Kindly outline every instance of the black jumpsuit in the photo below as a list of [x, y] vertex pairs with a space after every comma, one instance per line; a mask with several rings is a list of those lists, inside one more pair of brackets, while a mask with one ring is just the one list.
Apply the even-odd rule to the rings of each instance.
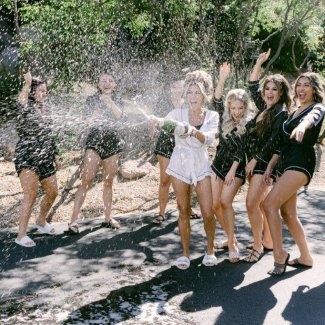
[[[282, 130], [279, 136], [280, 141], [278, 150], [275, 149], [275, 153], [280, 154], [280, 157], [278, 165], [278, 171], [280, 175], [288, 170], [293, 170], [302, 172], [308, 177], [308, 181], [306, 185], [308, 185], [313, 175], [315, 168], [316, 160], [314, 148], [318, 138], [324, 118], [325, 110], [325, 106], [319, 103], [315, 104], [312, 104], [295, 117], [292, 113], [287, 120], [283, 124]], [[302, 142], [298, 142], [294, 139], [290, 139], [291, 132], [304, 120], [308, 120], [312, 123], [312, 127], [306, 130]]]
[[41, 108], [37, 107], [30, 100], [25, 107], [24, 107], [17, 103], [18, 112], [17, 123], [17, 131], [19, 138], [15, 152], [15, 166], [18, 176], [22, 169], [28, 169], [32, 170], [38, 174], [40, 181], [55, 174], [56, 170], [54, 164], [54, 158], [58, 153], [55, 143], [52, 130], [52, 126], [51, 111], [49, 107], [45, 105]]
[[[89, 131], [86, 142], [86, 149], [93, 149], [100, 157], [103, 160], [108, 158], [123, 151], [123, 146], [124, 142], [119, 134], [117, 120], [113, 113], [100, 98], [100, 94], [96, 94], [87, 98], [86, 103], [85, 116], [90, 125], [94, 125]], [[124, 112], [119, 120], [121, 123], [125, 118]], [[117, 104], [120, 107], [121, 109], [121, 105]]]
[[236, 135], [236, 128], [233, 129], [230, 134], [225, 137], [222, 135], [222, 130], [224, 107], [223, 101], [215, 100], [215, 109], [219, 114], [219, 143], [217, 147], [217, 152], [211, 167], [215, 174], [224, 181], [227, 174], [231, 168], [234, 161], [237, 161], [239, 164], [235, 174], [235, 177], [242, 179], [244, 184], [245, 180], [245, 167], [246, 163], [245, 146], [245, 134], [241, 135]]
[[[267, 166], [273, 155], [273, 149], [276, 145], [276, 142], [279, 140], [278, 135], [282, 128], [282, 124], [288, 118], [288, 111], [286, 107], [281, 104], [277, 104], [271, 109], [274, 110], [274, 116], [271, 128], [265, 130], [263, 136], [261, 137], [257, 134], [256, 129], [257, 121], [258, 116], [266, 109], [266, 106], [259, 89], [259, 81], [249, 82], [249, 88], [255, 104], [259, 111], [253, 119], [247, 123], [246, 130], [247, 138], [245, 142], [245, 149], [248, 163], [249, 161], [254, 158], [258, 161], [254, 169], [253, 174], [258, 174], [263, 175], [266, 170]], [[276, 171], [274, 170], [271, 176], [274, 181], [276, 177]]]

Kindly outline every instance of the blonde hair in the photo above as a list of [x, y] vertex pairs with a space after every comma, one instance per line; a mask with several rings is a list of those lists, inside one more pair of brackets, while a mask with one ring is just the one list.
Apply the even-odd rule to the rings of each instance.
[[212, 98], [213, 92], [213, 84], [211, 75], [206, 72], [202, 70], [195, 70], [197, 71], [190, 72], [186, 74], [184, 88], [183, 97], [186, 97], [188, 90], [191, 85], [197, 85], [199, 88], [204, 98], [204, 105], [207, 106], [210, 102]]
[[[249, 112], [252, 108], [252, 104], [250, 99], [247, 93], [244, 89], [233, 89], [228, 92], [226, 99], [225, 105], [225, 109], [223, 114], [222, 135], [225, 137], [229, 135], [236, 126], [235, 134], [240, 135], [244, 134], [246, 130], [245, 126], [249, 119]], [[230, 113], [230, 106], [232, 101], [239, 100], [244, 104], [245, 111], [243, 116], [240, 120], [239, 123], [235, 123]]]

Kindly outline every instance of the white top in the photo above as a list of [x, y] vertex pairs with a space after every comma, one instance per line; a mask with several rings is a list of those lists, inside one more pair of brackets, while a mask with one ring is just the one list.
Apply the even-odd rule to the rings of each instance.
[[[198, 181], [202, 180], [207, 176], [211, 176], [212, 172], [210, 165], [207, 147], [213, 143], [216, 134], [218, 130], [219, 116], [217, 112], [206, 110], [204, 121], [199, 131], [205, 136], [205, 142], [202, 143], [194, 137], [190, 136], [183, 138], [179, 136], [175, 136], [175, 147], [171, 157], [170, 162], [167, 168], [166, 173], [188, 184], [196, 185]], [[183, 109], [175, 109], [166, 116], [177, 121], [189, 123], [189, 117], [188, 119], [189, 112], [188, 108]]]

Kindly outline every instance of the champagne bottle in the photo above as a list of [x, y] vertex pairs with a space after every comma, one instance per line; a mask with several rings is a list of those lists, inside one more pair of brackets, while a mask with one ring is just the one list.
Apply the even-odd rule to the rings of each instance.
[[165, 132], [173, 134], [179, 136], [188, 133], [189, 129], [189, 124], [185, 122], [181, 122], [174, 120], [170, 118], [165, 118], [160, 120], [159, 123], [161, 127]]

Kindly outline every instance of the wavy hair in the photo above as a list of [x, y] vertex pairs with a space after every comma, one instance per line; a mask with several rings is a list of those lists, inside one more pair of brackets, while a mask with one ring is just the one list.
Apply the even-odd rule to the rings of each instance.
[[204, 105], [207, 106], [210, 102], [212, 100], [213, 90], [213, 84], [211, 75], [206, 72], [202, 70], [195, 70], [197, 71], [190, 72], [186, 74], [185, 79], [183, 97], [186, 97], [188, 90], [191, 85], [197, 85], [199, 88], [204, 98]]
[[273, 107], [269, 108], [264, 111], [262, 116], [262, 120], [257, 123], [255, 129], [259, 137], [263, 137], [264, 133], [272, 127], [275, 117], [275, 113], [276, 113], [274, 108], [278, 105], [285, 106], [290, 111], [291, 104], [290, 89], [290, 85], [286, 78], [280, 74], [274, 74], [266, 77], [263, 82], [261, 91], [264, 98], [267, 85], [271, 82], [274, 83], [276, 87], [280, 94], [279, 100]]
[[314, 91], [314, 98], [313, 98], [316, 103], [324, 103], [325, 98], [324, 83], [324, 79], [323, 81], [319, 75], [319, 74], [312, 72], [306, 72], [300, 75], [299, 75], [295, 82], [294, 87], [294, 96], [293, 100], [295, 105], [296, 105], [296, 101], [298, 97], [297, 94], [296, 89], [298, 81], [303, 77], [304, 77], [308, 78]]
[[[228, 92], [225, 102], [225, 109], [223, 114], [222, 135], [225, 137], [231, 134], [232, 131], [236, 128], [235, 134], [240, 135], [244, 134], [246, 131], [245, 126], [249, 119], [248, 116], [249, 111], [252, 109], [252, 104], [250, 98], [247, 93], [244, 89], [233, 89]], [[243, 117], [240, 119], [239, 123], [235, 123], [230, 113], [231, 102], [235, 101], [237, 100], [241, 101], [244, 105], [244, 109], [245, 109]]]

